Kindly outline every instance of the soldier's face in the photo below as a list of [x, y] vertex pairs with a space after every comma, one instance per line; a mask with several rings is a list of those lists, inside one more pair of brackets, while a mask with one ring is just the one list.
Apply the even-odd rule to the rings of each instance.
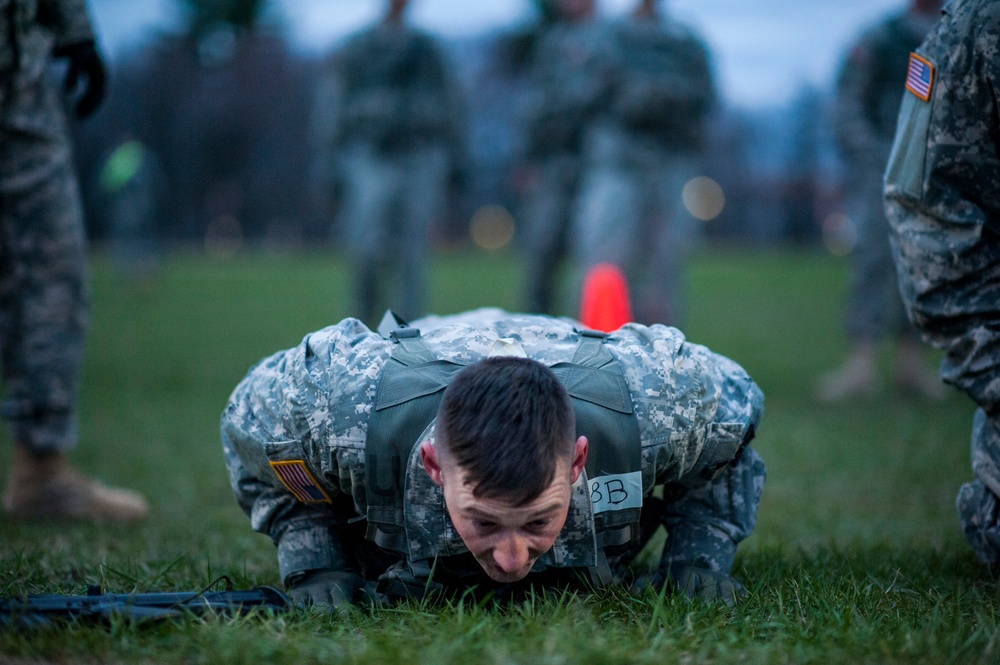
[[586, 457], [587, 442], [583, 436], [577, 442], [573, 463], [559, 462], [552, 484], [529, 504], [517, 505], [497, 498], [480, 498], [473, 495], [473, 486], [467, 483], [464, 470], [451, 463], [435, 471], [429, 466], [425, 454], [425, 465], [432, 480], [442, 486], [447, 510], [458, 533], [470, 551], [490, 578], [501, 583], [517, 582], [527, 576], [537, 559], [552, 547], [566, 520], [571, 500], [571, 486], [582, 473]]

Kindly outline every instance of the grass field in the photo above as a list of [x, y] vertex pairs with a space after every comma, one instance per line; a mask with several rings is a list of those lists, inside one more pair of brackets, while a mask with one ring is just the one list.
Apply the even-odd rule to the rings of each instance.
[[[898, 397], [888, 388], [872, 400], [822, 408], [810, 399], [814, 377], [842, 360], [845, 348], [840, 321], [847, 266], [817, 252], [747, 252], [702, 250], [690, 270], [688, 337], [744, 364], [766, 393], [765, 417], [755, 445], [770, 468], [756, 532], [740, 549], [735, 572], [752, 594], [736, 609], [687, 602], [680, 598], [630, 598], [615, 588], [584, 597], [541, 596], [523, 604], [491, 606], [413, 604], [390, 610], [357, 611], [340, 618], [306, 613], [135, 626], [119, 620], [109, 627], [84, 625], [30, 633], [0, 632], [0, 663], [72, 662], [199, 663], [560, 663], [873, 663], [1000, 663], [1000, 602], [996, 579], [975, 560], [960, 531], [952, 503], [959, 484], [970, 477], [968, 458], [972, 403], [955, 391], [942, 404]], [[304, 334], [347, 315], [344, 264], [324, 256], [263, 255], [220, 263], [186, 255], [171, 257], [156, 284], [123, 283], [99, 257], [92, 270], [93, 300], [81, 413], [82, 445], [73, 457], [77, 465], [114, 483], [143, 489], [153, 504], [153, 517], [136, 528], [11, 523], [0, 517], [0, 596], [41, 592], [81, 593], [94, 582], [114, 592], [197, 589], [226, 573], [241, 587], [278, 582], [274, 548], [267, 538], [253, 533], [229, 492], [217, 435], [218, 416], [231, 389], [256, 359], [297, 343]], [[512, 257], [457, 253], [434, 263], [432, 308], [442, 314], [487, 304], [516, 309], [519, 277]], [[0, 433], [0, 469], [6, 469], [10, 450]]]

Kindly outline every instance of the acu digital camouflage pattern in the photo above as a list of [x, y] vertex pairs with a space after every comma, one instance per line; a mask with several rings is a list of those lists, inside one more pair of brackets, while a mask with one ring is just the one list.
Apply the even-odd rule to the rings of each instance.
[[[367, 428], [381, 371], [393, 350], [393, 343], [372, 332], [354, 318], [307, 336], [298, 347], [272, 355], [258, 364], [236, 388], [223, 415], [221, 428], [225, 459], [236, 498], [256, 529], [276, 542], [282, 579], [304, 570], [351, 567], [350, 521], [367, 513], [364, 466]], [[661, 519], [671, 532], [663, 556], [665, 561], [695, 561], [714, 570], [729, 572], [737, 544], [752, 531], [765, 474], [764, 466], [752, 448], [744, 447], [761, 418], [764, 396], [739, 365], [687, 341], [672, 327], [629, 325], [612, 334], [605, 344], [623, 368], [640, 428], [643, 493], [648, 496], [656, 485], [667, 485], [672, 500]], [[456, 317], [436, 317], [414, 322], [437, 357], [464, 364], [486, 357], [499, 338], [515, 339], [529, 356], [549, 365], [572, 359], [579, 337], [573, 321], [479, 309]], [[415, 446], [405, 486], [404, 522], [409, 556], [386, 573], [389, 584], [423, 584], [416, 572], [464, 554], [469, 561], [454, 579], [484, 584], [488, 579], [467, 553], [444, 508], [442, 491], [426, 477]], [[574, 486], [570, 514], [555, 546], [538, 561], [531, 575], [595, 566], [600, 535], [595, 532], [587, 479]], [[281, 485], [269, 462], [303, 459], [333, 503], [303, 504]], [[422, 437], [434, 441], [432, 425]]]
[[1, 413], [9, 422], [14, 442], [38, 450], [66, 450], [76, 443], [74, 410], [86, 317], [84, 229], [79, 194], [71, 163], [70, 138], [57, 87], [45, 74], [53, 48], [94, 39], [83, 0], [0, 0], [0, 337], [5, 398]]
[[692, 30], [667, 16], [631, 16], [615, 25], [612, 42], [616, 55], [615, 85], [601, 116], [587, 136], [580, 194], [573, 219], [572, 251], [577, 277], [573, 283], [580, 283], [586, 270], [598, 263], [609, 262], [624, 268], [632, 290], [636, 320], [644, 323], [661, 322], [677, 325], [681, 319], [683, 262], [699, 227], [682, 202], [683, 186], [700, 171], [707, 120], [717, 98], [707, 48]]
[[838, 145], [846, 163], [847, 212], [858, 234], [851, 255], [852, 277], [846, 314], [846, 333], [854, 343], [876, 341], [885, 336], [915, 335], [900, 299], [882, 198], [882, 176], [892, 143], [910, 52], [919, 45], [937, 18], [902, 10], [865, 31], [851, 49], [838, 77], [836, 102], [833, 120]]
[[917, 52], [933, 64], [935, 76], [929, 102], [905, 92], [896, 138], [886, 175], [886, 198], [901, 291], [911, 318], [929, 342], [947, 352], [941, 369], [944, 379], [965, 391], [981, 408], [975, 416], [972, 438], [972, 466], [977, 479], [962, 488], [956, 504], [968, 538], [980, 559], [991, 564], [1000, 563], [1000, 470], [1000, 290], [1000, 168], [997, 85], [1000, 80], [1000, 3], [989, 0], [956, 0], [945, 7], [945, 16]]

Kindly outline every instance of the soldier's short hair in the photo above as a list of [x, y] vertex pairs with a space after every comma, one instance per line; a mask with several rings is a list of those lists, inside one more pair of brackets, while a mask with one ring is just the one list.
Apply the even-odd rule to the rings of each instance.
[[482, 360], [460, 371], [445, 390], [437, 417], [437, 443], [446, 457], [462, 468], [476, 498], [499, 498], [522, 506], [536, 498], [552, 484], [560, 458], [572, 462], [575, 438], [575, 419], [569, 396], [553, 372], [539, 361], [518, 357], [494, 357]]

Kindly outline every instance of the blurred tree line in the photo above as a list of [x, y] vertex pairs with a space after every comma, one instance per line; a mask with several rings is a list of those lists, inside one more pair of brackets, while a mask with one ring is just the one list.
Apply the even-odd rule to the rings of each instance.
[[[253, 244], [299, 245], [329, 239], [331, 222], [310, 183], [310, 110], [313, 79], [322, 56], [298, 54], [278, 25], [263, 20], [268, 0], [180, 0], [185, 27], [176, 34], [163, 34], [112, 64], [112, 94], [93, 119], [76, 127], [77, 154], [90, 234], [97, 242], [107, 239], [113, 226], [100, 176], [113, 150], [127, 141], [138, 141], [156, 158], [161, 170], [151, 232], [168, 243], [202, 243], [215, 233]], [[706, 226], [706, 236], [743, 243], [813, 242], [820, 238], [822, 221], [837, 206], [836, 169], [822, 119], [827, 99], [821, 91], [806, 89], [786, 108], [755, 112], [727, 108], [720, 111], [706, 171], [721, 184], [728, 202], [722, 214]], [[464, 205], [453, 208], [451, 220], [442, 220], [439, 238], [462, 243], [470, 211], [481, 204], [498, 203], [516, 213], [521, 136], [519, 124], [530, 83], [528, 70], [538, 32], [555, 19], [551, 0], [535, 0], [536, 21], [501, 33], [445, 42], [468, 96], [473, 171]]]

